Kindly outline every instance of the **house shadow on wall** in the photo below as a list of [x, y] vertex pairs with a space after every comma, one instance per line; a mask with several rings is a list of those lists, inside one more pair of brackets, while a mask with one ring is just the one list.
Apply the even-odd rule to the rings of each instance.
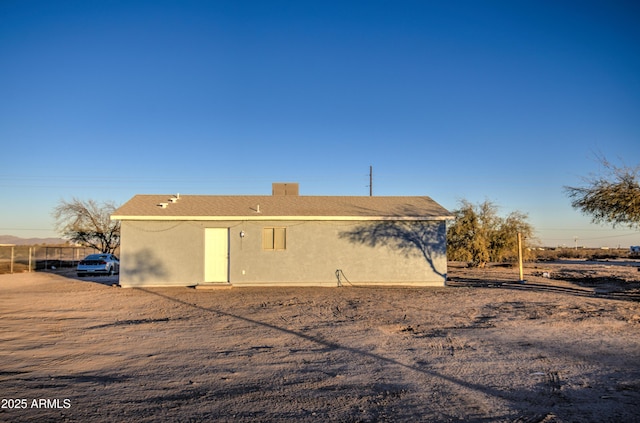
[[406, 258], [417, 254], [422, 256], [433, 272], [442, 277], [446, 278], [446, 274], [436, 266], [436, 260], [446, 257], [446, 226], [438, 221], [425, 221], [409, 220], [407, 221], [385, 221], [362, 224], [349, 231], [345, 231], [339, 234], [340, 238], [349, 240], [350, 242], [362, 244], [374, 248], [380, 246], [385, 246], [400, 251]]

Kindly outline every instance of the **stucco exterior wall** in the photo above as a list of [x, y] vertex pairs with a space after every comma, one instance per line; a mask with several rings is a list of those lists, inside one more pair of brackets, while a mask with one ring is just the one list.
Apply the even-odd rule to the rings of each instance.
[[[428, 286], [443, 286], [446, 279], [446, 231], [444, 221], [418, 222], [280, 221], [165, 221], [122, 221], [122, 231], [120, 283], [123, 287], [142, 286], [188, 286], [204, 284], [204, 232], [207, 227], [229, 228], [229, 282], [234, 286], [339, 286], [335, 271], [341, 269], [340, 279], [343, 285], [385, 284]], [[286, 228], [286, 249], [282, 251], [263, 250], [262, 233], [264, 227]]]

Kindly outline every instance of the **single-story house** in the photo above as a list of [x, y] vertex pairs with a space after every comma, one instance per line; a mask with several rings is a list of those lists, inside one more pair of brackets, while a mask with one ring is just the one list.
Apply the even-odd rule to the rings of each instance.
[[273, 195], [136, 195], [113, 213], [112, 219], [121, 221], [120, 282], [121, 287], [222, 285], [243, 286], [330, 286], [355, 285], [440, 286], [445, 284], [447, 271], [446, 248], [446, 221], [452, 218], [450, 213], [428, 196], [306, 196], [298, 194], [298, 185], [294, 183], [273, 184]]

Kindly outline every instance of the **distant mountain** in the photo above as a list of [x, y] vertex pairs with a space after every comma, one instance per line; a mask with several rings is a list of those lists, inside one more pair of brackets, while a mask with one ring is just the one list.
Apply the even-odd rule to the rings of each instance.
[[30, 245], [41, 245], [45, 244], [50, 245], [57, 245], [66, 244], [69, 242], [67, 240], [60, 238], [22, 238], [10, 235], [0, 235], [0, 244]]

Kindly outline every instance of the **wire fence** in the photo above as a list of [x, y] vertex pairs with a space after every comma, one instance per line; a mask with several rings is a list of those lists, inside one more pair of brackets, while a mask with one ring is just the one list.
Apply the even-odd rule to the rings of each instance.
[[0, 274], [28, 272], [47, 270], [53, 270], [61, 268], [70, 268], [74, 267], [86, 256], [93, 253], [99, 253], [96, 249], [89, 247], [67, 246], [32, 246], [20, 245], [0, 244]]

